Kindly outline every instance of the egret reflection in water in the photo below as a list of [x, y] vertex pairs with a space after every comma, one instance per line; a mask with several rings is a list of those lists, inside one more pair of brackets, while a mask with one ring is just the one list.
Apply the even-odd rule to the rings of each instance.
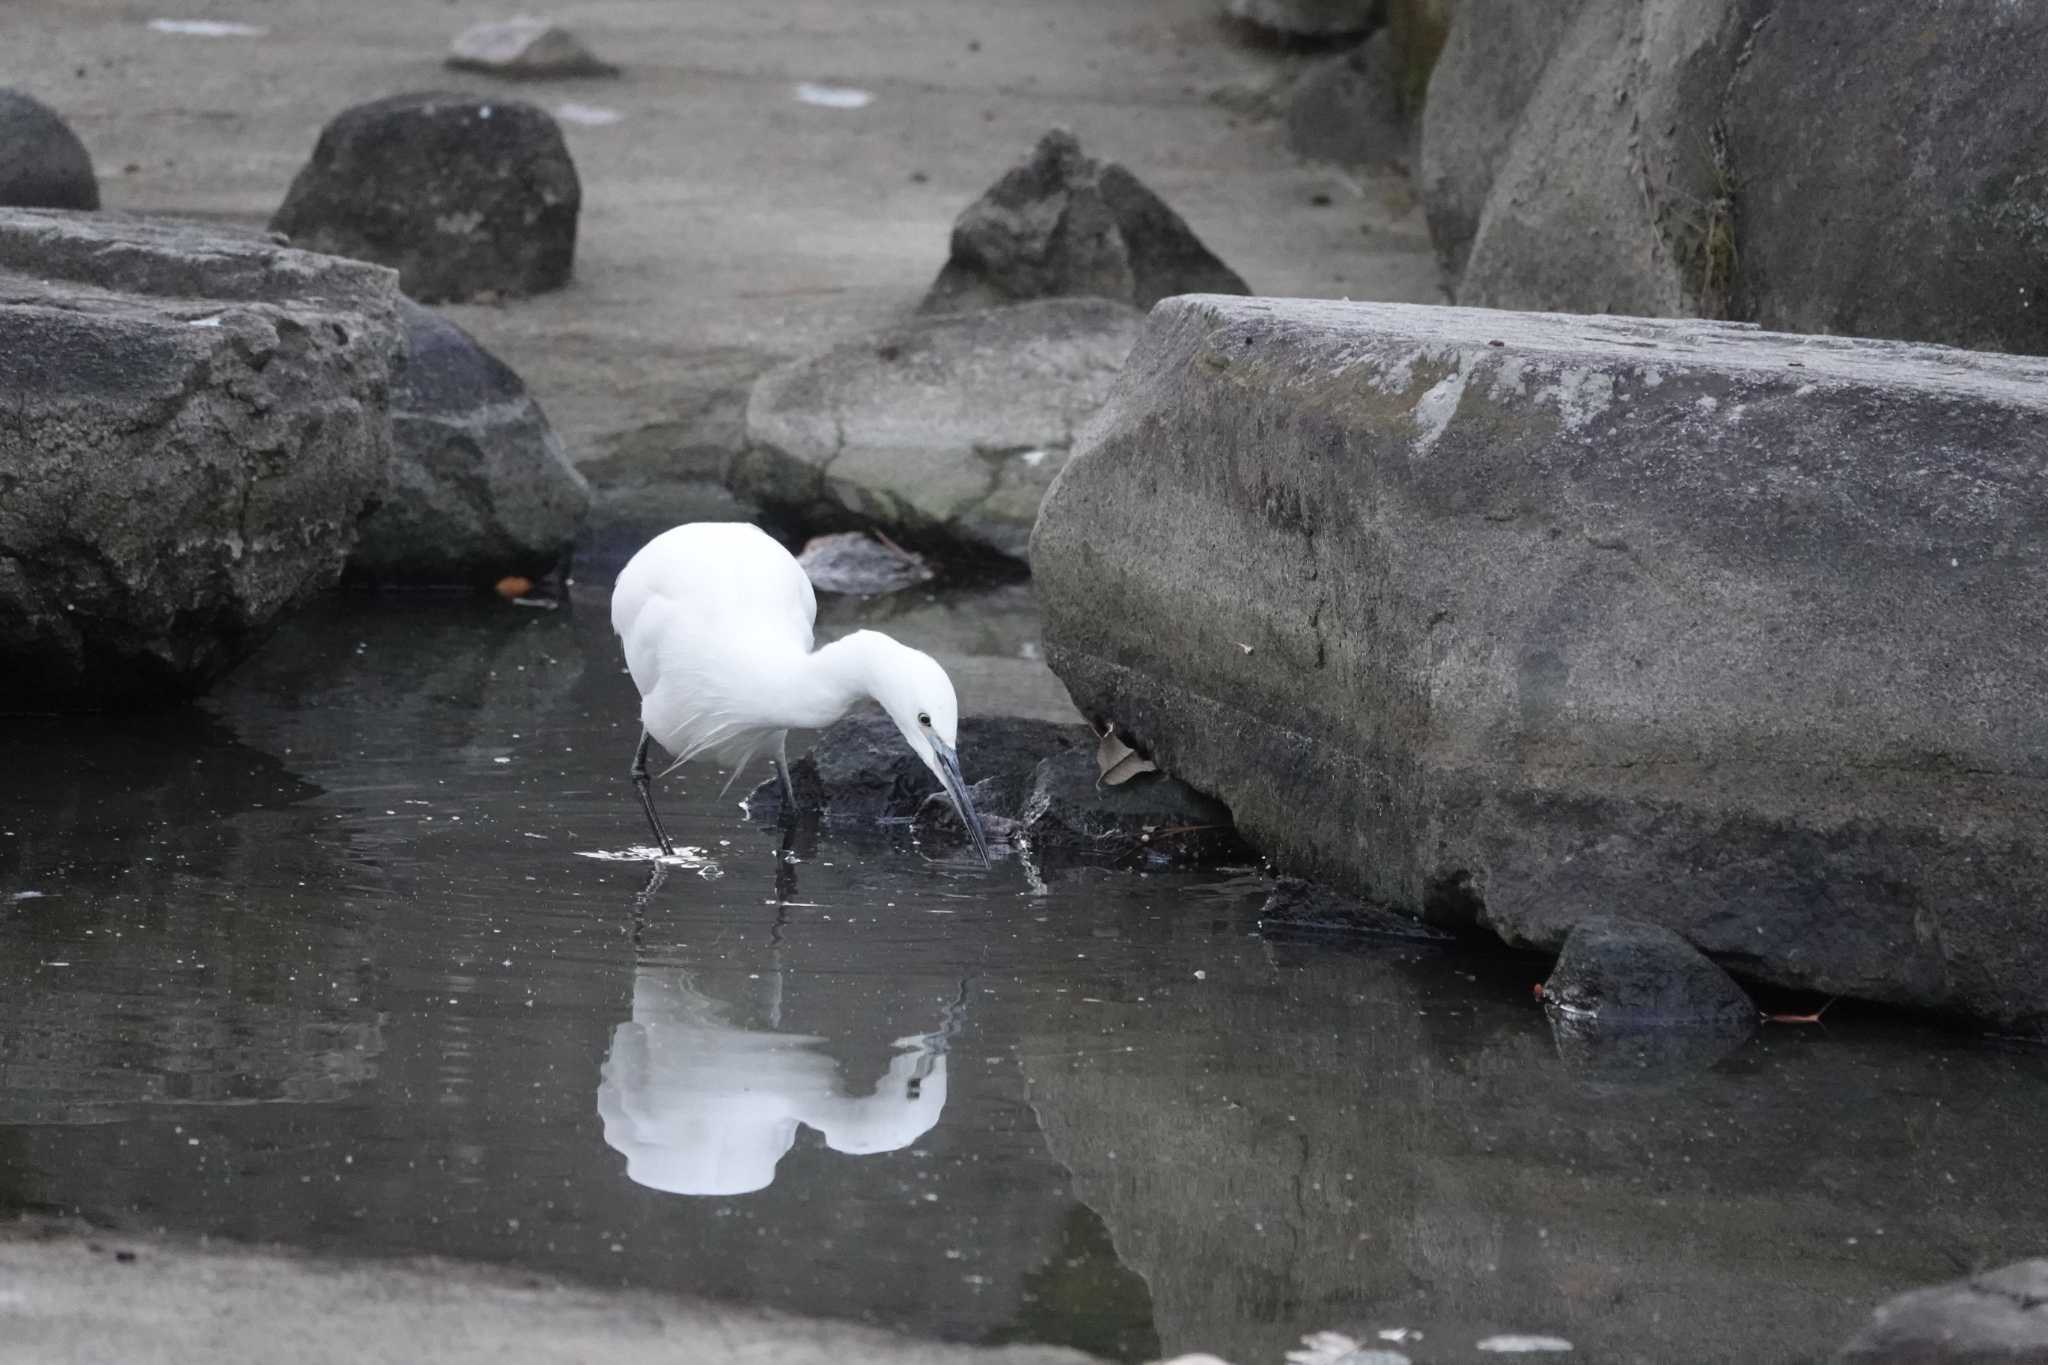
[[[848, 1095], [838, 1064], [821, 1050], [825, 1038], [736, 1025], [728, 1006], [698, 991], [688, 968], [643, 964], [636, 971], [632, 1020], [615, 1028], [597, 1098], [606, 1143], [627, 1158], [627, 1176], [637, 1184], [672, 1193], [703, 1196], [743, 1194], [768, 1187], [802, 1124], [819, 1132], [830, 1149], [854, 1156], [904, 1148], [936, 1126], [947, 1099], [947, 1049], [965, 1002], [945, 1008], [938, 1031], [895, 1039], [895, 1053], [869, 1095]], [[779, 1016], [780, 972], [767, 975], [771, 1019]]]

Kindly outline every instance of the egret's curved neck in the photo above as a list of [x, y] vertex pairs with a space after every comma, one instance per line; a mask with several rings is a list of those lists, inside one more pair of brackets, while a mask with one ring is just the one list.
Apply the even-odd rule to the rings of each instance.
[[824, 728], [839, 719], [857, 702], [872, 695], [873, 664], [879, 649], [887, 649], [892, 642], [874, 632], [860, 631], [826, 645], [803, 657], [793, 671], [786, 724], [791, 728]]

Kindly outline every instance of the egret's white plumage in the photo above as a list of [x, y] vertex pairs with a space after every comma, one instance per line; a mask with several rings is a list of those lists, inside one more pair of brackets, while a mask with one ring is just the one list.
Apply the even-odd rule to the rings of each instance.
[[665, 532], [648, 543], [624, 566], [612, 593], [612, 621], [642, 700], [643, 739], [633, 773], [657, 836], [668, 847], [647, 794], [644, 762], [648, 737], [681, 762], [708, 756], [731, 766], [735, 775], [765, 747], [773, 747], [788, 781], [784, 743], [788, 729], [828, 726], [864, 696], [877, 700], [951, 796], [985, 860], [985, 843], [957, 767], [957, 698], [944, 670], [932, 658], [876, 632], [862, 630], [814, 651], [815, 593], [793, 556], [760, 529], [745, 523], [691, 523]]

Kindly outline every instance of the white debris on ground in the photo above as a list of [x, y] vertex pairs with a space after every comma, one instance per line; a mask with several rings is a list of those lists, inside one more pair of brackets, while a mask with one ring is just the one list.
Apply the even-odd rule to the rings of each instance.
[[1555, 1336], [1513, 1334], [1501, 1334], [1485, 1338], [1476, 1343], [1476, 1348], [1482, 1352], [1503, 1353], [1556, 1353], [1569, 1352], [1574, 1349], [1570, 1341]]
[[149, 21], [148, 27], [155, 32], [184, 36], [213, 37], [261, 37], [269, 31], [264, 27], [241, 22], [158, 18]]
[[795, 87], [795, 98], [800, 102], [821, 107], [846, 110], [862, 109], [872, 102], [874, 97], [870, 91], [849, 87], [840, 87], [804, 82]]

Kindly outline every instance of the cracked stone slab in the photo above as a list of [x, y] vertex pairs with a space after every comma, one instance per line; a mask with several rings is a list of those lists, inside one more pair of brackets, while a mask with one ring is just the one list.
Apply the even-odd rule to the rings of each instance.
[[1104, 299], [1053, 299], [970, 313], [918, 318], [769, 372], [755, 385], [747, 411], [747, 451], [734, 463], [733, 491], [801, 521], [811, 532], [874, 525], [913, 542], [955, 544], [1022, 559], [1043, 493], [1068, 457], [1076, 433], [1105, 399], [1143, 319], [1135, 309]]
[[0, 707], [61, 708], [157, 704], [198, 691], [260, 641], [281, 613], [336, 580], [389, 460], [389, 375], [403, 352], [393, 271], [279, 247], [265, 239], [189, 224], [42, 210], [0, 210]]
[[1197, 296], [1156, 307], [1117, 387], [1046, 498], [1031, 550], [1050, 663], [1089, 718], [1113, 721], [1164, 768], [1220, 798], [1279, 865], [1438, 922], [1485, 926], [1513, 943], [1553, 949], [1587, 915], [1619, 912], [1672, 929], [1729, 966], [1773, 982], [1963, 1013], [2029, 1031], [2048, 1024], [2048, 361], [1895, 343], [1769, 334], [1739, 325]]
[[1834, 1358], [1841, 1365], [2048, 1365], [2048, 1259], [2036, 1258], [1946, 1284], [1900, 1294], [1878, 1306], [1870, 1320]]

